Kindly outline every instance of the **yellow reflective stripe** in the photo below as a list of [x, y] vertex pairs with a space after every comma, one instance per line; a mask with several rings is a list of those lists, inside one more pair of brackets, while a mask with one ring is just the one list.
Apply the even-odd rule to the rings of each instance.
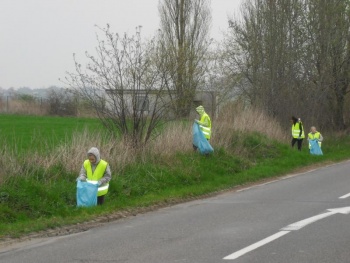
[[[295, 138], [298, 138], [300, 134], [300, 130], [293, 130], [292, 136]], [[303, 138], [305, 137], [304, 133], [303, 131], [300, 137]]]
[[[100, 196], [107, 193], [109, 188], [109, 183], [108, 183], [104, 185], [103, 185], [99, 187], [98, 186], [98, 191], [97, 195]], [[92, 184], [98, 184], [98, 181], [90, 180], [88, 180], [86, 181]]]
[[107, 184], [102, 186], [98, 188], [98, 194], [96, 195], [100, 196], [104, 195], [108, 193], [109, 184], [107, 182]]
[[104, 185], [98, 188], [98, 192], [99, 191], [107, 190], [109, 188], [109, 184], [105, 184], [107, 185]]
[[201, 130], [205, 133], [205, 132], [210, 133], [211, 132], [211, 128], [210, 127], [206, 127], [201, 125], [199, 125]]
[[[109, 184], [108, 183], [98, 188], [99, 192], [101, 190], [105, 190], [109, 188]], [[98, 181], [94, 181], [88, 180], [86, 181], [92, 184], [98, 184]]]
[[87, 179], [87, 183], [88, 182], [92, 184], [98, 184], [98, 181], [91, 180]]
[[211, 131], [210, 128], [206, 128], [200, 127], [202, 132], [205, 134], [203, 135], [210, 135]]
[[207, 117], [208, 121], [209, 127], [207, 126], [203, 126], [205, 125], [199, 124], [199, 126], [200, 130], [202, 131], [206, 139], [210, 139], [211, 135], [211, 124], [209, 116], [206, 114], [204, 114], [201, 118], [200, 122], [204, 122], [204, 121]]
[[293, 138], [305, 138], [305, 135], [304, 130], [303, 128], [301, 136], [300, 133], [302, 125], [301, 123], [297, 123], [294, 125], [293, 123], [292, 128], [292, 134]]

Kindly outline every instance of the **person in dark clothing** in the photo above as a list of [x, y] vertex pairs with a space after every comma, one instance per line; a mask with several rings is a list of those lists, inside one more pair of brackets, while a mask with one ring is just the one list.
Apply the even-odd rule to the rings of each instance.
[[292, 139], [291, 143], [292, 149], [294, 146], [296, 142], [297, 144], [298, 150], [301, 151], [303, 139], [305, 138], [305, 135], [303, 125], [300, 118], [297, 118], [293, 116], [291, 117], [292, 129], [291, 128], [292, 135]]

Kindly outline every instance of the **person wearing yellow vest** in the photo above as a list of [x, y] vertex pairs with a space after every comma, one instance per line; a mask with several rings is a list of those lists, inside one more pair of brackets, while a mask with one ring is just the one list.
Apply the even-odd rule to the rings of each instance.
[[198, 123], [200, 128], [204, 135], [207, 140], [210, 140], [211, 136], [211, 120], [209, 116], [205, 111], [203, 106], [198, 106], [196, 109], [197, 112], [200, 116], [200, 120], [197, 120], [196, 118], [195, 122]]
[[94, 184], [98, 184], [97, 201], [98, 206], [104, 204], [104, 198], [108, 191], [109, 186], [109, 182], [111, 179], [111, 172], [109, 164], [104, 160], [101, 159], [99, 150], [96, 147], [92, 147], [87, 154], [88, 159], [84, 161], [77, 180], [86, 181]]
[[292, 126], [291, 130], [292, 134], [292, 140], [291, 145], [293, 149], [295, 143], [297, 142], [298, 150], [301, 151], [303, 139], [305, 138], [304, 128], [300, 118], [295, 118], [297, 117], [292, 116], [291, 120]]
[[[323, 142], [323, 137], [321, 133], [317, 131], [316, 127], [314, 126], [313, 125], [310, 129], [310, 133], [308, 133], [308, 140], [317, 140], [318, 142], [319, 147], [321, 148], [322, 140]], [[311, 147], [310, 142], [309, 144], [309, 150]]]
[[[199, 114], [200, 118], [200, 120], [195, 119], [195, 122], [198, 123], [200, 129], [203, 133], [206, 139], [209, 141], [211, 137], [211, 120], [209, 116], [205, 111], [203, 105], [202, 107], [201, 105], [196, 108], [196, 112]], [[196, 147], [193, 143], [193, 148], [196, 152], [197, 149], [197, 145]]]

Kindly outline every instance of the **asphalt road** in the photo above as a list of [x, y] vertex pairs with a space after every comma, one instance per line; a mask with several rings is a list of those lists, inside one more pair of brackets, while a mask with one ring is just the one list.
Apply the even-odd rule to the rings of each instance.
[[212, 198], [190, 202], [121, 220], [75, 235], [32, 241], [0, 253], [0, 262], [13, 263], [63, 263], [108, 263], [115, 262], [138, 263], [171, 263], [175, 262], [202, 263], [230, 262], [239, 263], [305, 263], [339, 263], [350, 262], [350, 161], [330, 166], [297, 175], [288, 176], [271, 182], [236, 191], [229, 192]]

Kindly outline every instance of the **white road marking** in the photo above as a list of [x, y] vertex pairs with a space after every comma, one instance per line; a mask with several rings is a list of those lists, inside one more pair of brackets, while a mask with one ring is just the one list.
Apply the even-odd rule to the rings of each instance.
[[338, 198], [341, 199], [345, 199], [349, 197], [350, 197], [350, 193], [345, 195], [344, 195]]
[[343, 208], [338, 208], [328, 209], [328, 211], [329, 211], [342, 214], [350, 214], [350, 207], [341, 207]]
[[249, 252], [254, 250], [271, 242], [289, 233], [291, 231], [281, 231], [260, 241], [247, 247], [240, 250], [232, 254], [225, 257], [224, 260], [233, 260], [238, 258]]
[[249, 252], [250, 252], [275, 240], [293, 231], [299, 230], [304, 227], [319, 220], [323, 219], [332, 215], [340, 213], [341, 214], [350, 214], [350, 207], [343, 207], [341, 208], [327, 209], [328, 212], [311, 217], [294, 223], [287, 226], [283, 228], [279, 232], [260, 241], [240, 250], [223, 258], [225, 260], [233, 260], [238, 258]]
[[280, 230], [291, 231], [299, 230], [304, 227], [319, 220], [335, 214], [338, 212], [328, 211], [330, 212], [328, 212], [311, 217], [294, 223], [287, 226]]

